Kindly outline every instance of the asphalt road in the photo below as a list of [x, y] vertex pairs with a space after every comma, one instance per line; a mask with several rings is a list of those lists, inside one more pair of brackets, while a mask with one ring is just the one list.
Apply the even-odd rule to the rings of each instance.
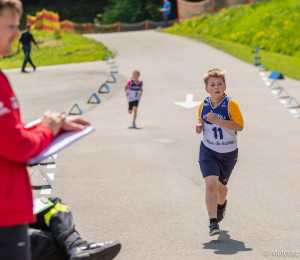
[[[90, 35], [115, 51], [120, 73], [118, 75], [119, 85], [109, 99], [84, 113], [95, 128], [95, 132], [59, 153], [57, 159], [57, 167], [45, 171], [55, 173], [54, 187], [50, 195], [62, 197], [73, 208], [78, 230], [85, 239], [92, 241], [120, 240], [123, 249], [116, 259], [133, 260], [178, 260], [221, 259], [257, 259], [274, 258], [283, 250], [292, 253], [300, 250], [299, 219], [299, 162], [300, 140], [299, 135], [300, 121], [282, 105], [267, 87], [255, 67], [197, 41], [177, 36], [148, 31], [122, 33]], [[204, 73], [214, 68], [227, 70], [227, 94], [239, 103], [245, 122], [245, 129], [238, 135], [239, 159], [229, 182], [228, 204], [226, 218], [219, 224], [223, 234], [212, 238], [208, 234], [209, 223], [204, 199], [205, 187], [197, 160], [199, 147], [202, 136], [195, 133], [198, 108], [185, 109], [172, 103], [186, 100], [186, 94], [194, 94], [194, 101], [202, 101], [207, 96], [202, 78]], [[64, 103], [75, 84], [81, 87], [87, 80], [92, 87], [80, 93], [80, 87], [75, 90], [82, 96], [86, 97], [94, 90], [100, 77], [90, 63], [61, 66], [57, 69], [42, 68], [35, 73], [19, 76], [16, 71], [9, 72], [22, 103], [24, 118], [29, 119], [51, 106], [59, 110], [67, 109], [74, 100]], [[127, 114], [127, 104], [122, 83], [129, 80], [134, 69], [139, 69], [144, 83], [144, 92], [139, 106], [137, 122], [138, 129], [131, 129], [132, 116]], [[47, 89], [57, 85], [57, 75], [64, 90], [47, 105], [36, 100], [43, 95], [40, 90], [42, 79], [39, 75], [48, 72]], [[38, 186], [47, 184], [35, 173], [31, 184], [36, 185], [35, 195], [39, 195]], [[289, 91], [298, 95], [300, 82], [286, 80], [279, 84], [293, 83], [295, 87]], [[22, 87], [22, 81], [30, 90], [29, 94]], [[70, 72], [69, 77], [63, 77], [65, 70]], [[83, 73], [70, 73], [73, 69]], [[281, 259], [297, 258], [277, 256]], [[24, 79], [18, 82], [13, 77]], [[44, 100], [48, 100], [50, 95], [45, 95]], [[100, 62], [103, 69], [106, 65]]]

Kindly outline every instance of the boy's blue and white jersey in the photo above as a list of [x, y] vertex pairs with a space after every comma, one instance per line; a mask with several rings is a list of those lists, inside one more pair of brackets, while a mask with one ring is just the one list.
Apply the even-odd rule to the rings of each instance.
[[205, 146], [217, 152], [222, 153], [226, 153], [231, 152], [237, 149], [237, 132], [217, 125], [211, 123], [207, 121], [207, 115], [212, 111], [219, 119], [224, 120], [232, 120], [230, 115], [229, 106], [231, 99], [225, 95], [223, 99], [218, 105], [214, 107], [211, 101], [210, 97], [206, 97], [204, 101], [201, 104], [199, 110], [199, 119], [203, 119], [205, 122], [203, 130], [203, 142]]
[[143, 87], [143, 82], [141, 81], [135, 82], [132, 78], [127, 84], [128, 87], [127, 92], [128, 93], [127, 100], [128, 102], [137, 101], [135, 100], [140, 100], [141, 91], [142, 85]]

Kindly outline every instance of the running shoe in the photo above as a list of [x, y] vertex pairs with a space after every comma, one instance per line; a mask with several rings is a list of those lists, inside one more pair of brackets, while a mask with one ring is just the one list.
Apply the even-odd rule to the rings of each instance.
[[221, 234], [221, 232], [219, 228], [219, 226], [217, 222], [214, 222], [210, 225], [209, 226], [210, 230], [209, 235], [212, 236]]
[[227, 199], [226, 199], [224, 204], [225, 204], [224, 208], [222, 209], [217, 209], [217, 221], [218, 223], [222, 221], [222, 220], [225, 216], [226, 209], [227, 205]]
[[119, 252], [121, 248], [121, 244], [119, 242], [115, 241], [109, 241], [111, 242], [97, 243], [91, 243], [84, 246], [76, 247], [69, 250], [70, 260], [111, 260], [115, 257], [116, 257]]

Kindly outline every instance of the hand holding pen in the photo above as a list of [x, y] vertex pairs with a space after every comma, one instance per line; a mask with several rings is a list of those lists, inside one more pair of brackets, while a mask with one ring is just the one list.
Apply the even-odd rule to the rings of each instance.
[[52, 112], [48, 109], [41, 118], [36, 120], [29, 123], [24, 126], [25, 129], [30, 129], [30, 128], [39, 124], [44, 125], [46, 125], [50, 127], [55, 137], [59, 132], [62, 127], [65, 131], [79, 131], [83, 130], [85, 125], [90, 125], [89, 121], [88, 121], [81, 116], [66, 116], [60, 113], [56, 113]]

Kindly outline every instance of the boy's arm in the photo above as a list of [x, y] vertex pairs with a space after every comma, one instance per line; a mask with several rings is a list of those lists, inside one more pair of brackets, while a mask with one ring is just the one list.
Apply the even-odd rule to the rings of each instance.
[[243, 127], [236, 123], [236, 122], [228, 120], [224, 120], [220, 119], [211, 111], [207, 116], [207, 121], [216, 125], [221, 126], [228, 129], [235, 131], [242, 131], [243, 129]]
[[125, 91], [127, 97], [128, 95], [127, 89], [131, 87], [131, 81], [128, 81], [126, 85], [125, 86]]
[[126, 94], [127, 97], [128, 95], [127, 91], [128, 85], [129, 84], [126, 84], [124, 89]]
[[140, 98], [142, 96], [143, 90], [143, 86], [142, 84], [140, 91]]
[[199, 134], [202, 132], [203, 128], [205, 123], [203, 119], [198, 119], [198, 124], [196, 126], [196, 133]]
[[243, 117], [242, 116], [241, 111], [239, 107], [238, 103], [233, 100], [230, 100], [229, 105], [229, 112], [231, 119], [232, 120], [222, 120], [217, 117], [212, 111], [208, 114], [208, 116], [207, 120], [212, 123], [226, 128], [235, 131], [242, 131], [244, 127]]
[[203, 102], [202, 101], [199, 107], [198, 114], [198, 124], [196, 126], [196, 133], [199, 134], [202, 132], [205, 122], [204, 121], [201, 117], [201, 114], [203, 106]]

